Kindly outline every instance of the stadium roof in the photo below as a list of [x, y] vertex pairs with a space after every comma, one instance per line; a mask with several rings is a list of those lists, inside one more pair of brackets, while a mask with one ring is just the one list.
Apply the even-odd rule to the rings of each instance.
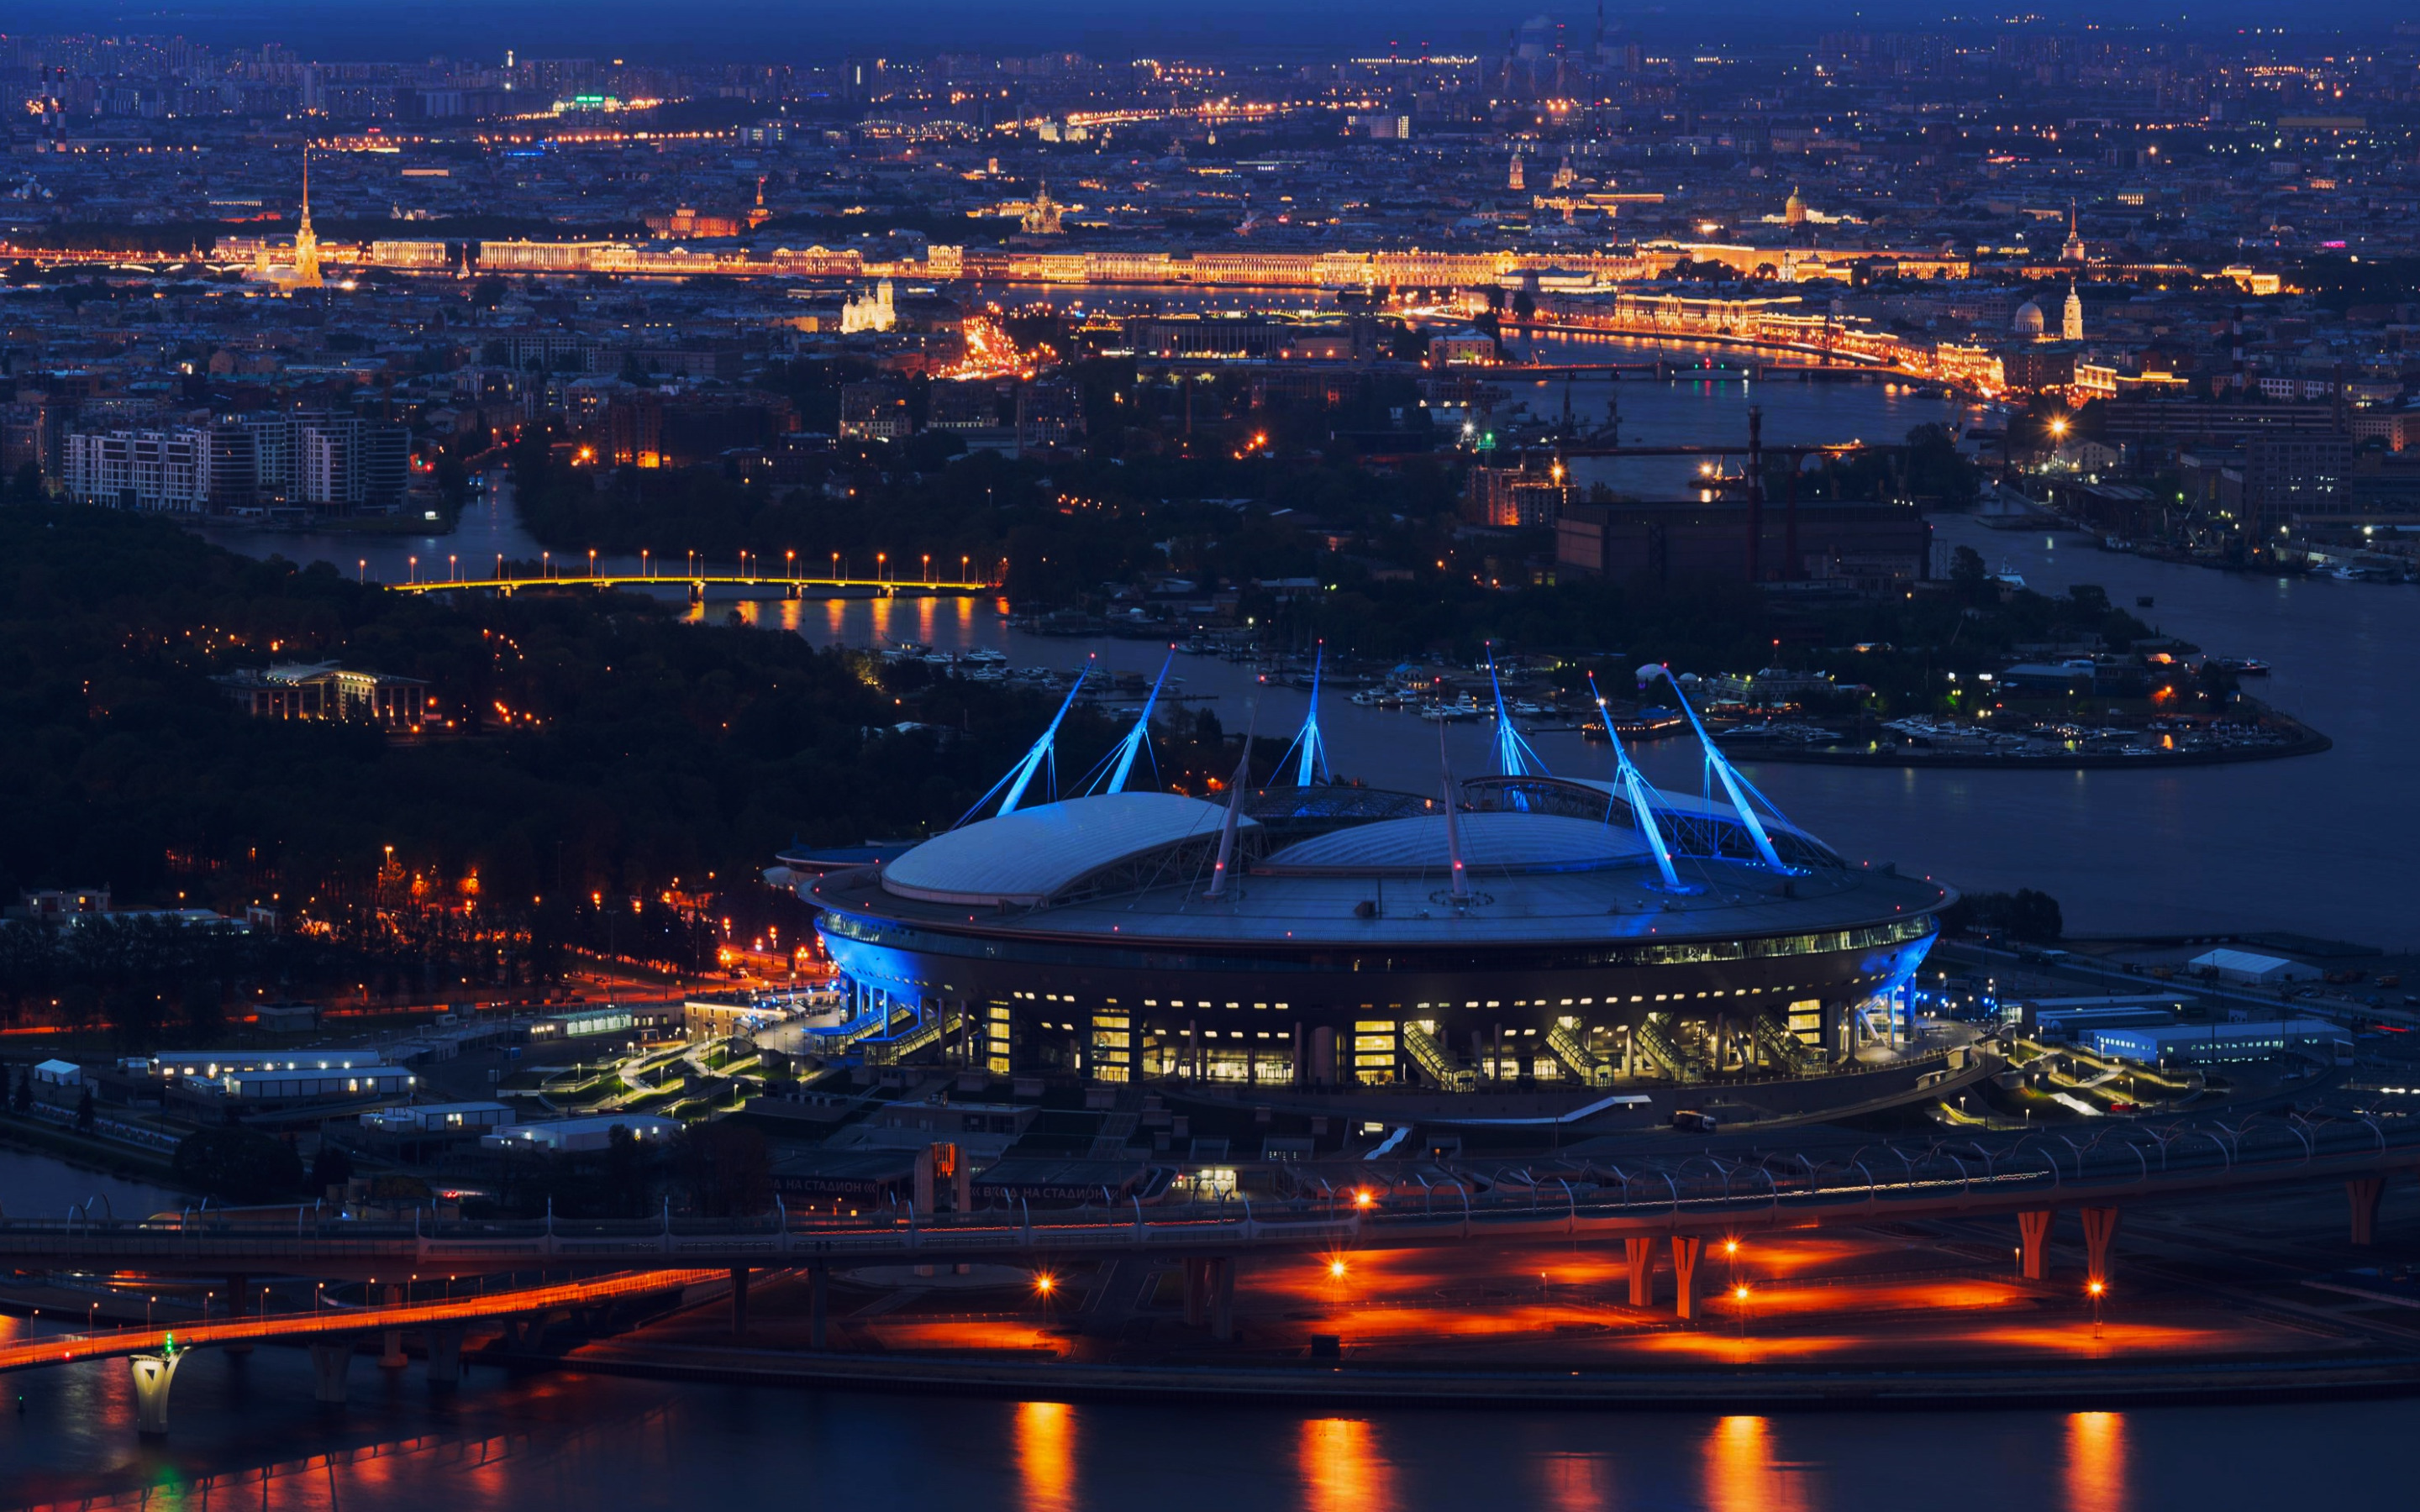
[[[939, 835], [891, 861], [880, 873], [884, 889], [897, 896], [925, 902], [988, 905], [1042, 903], [1093, 872], [1187, 841], [1218, 834], [1225, 810], [1221, 806], [1177, 795], [1143, 791], [1077, 797], [1021, 810]], [[1239, 827], [1255, 825], [1251, 818], [1241, 818]]]
[[[1561, 816], [1511, 812], [1474, 812], [1458, 816], [1466, 867], [1475, 871], [1557, 871], [1601, 867], [1643, 860], [1648, 853], [1643, 839], [1633, 829], [1598, 821]], [[1261, 872], [1318, 872], [1441, 873], [1450, 866], [1445, 817], [1439, 814], [1363, 824], [1316, 836], [1271, 854], [1254, 871]]]

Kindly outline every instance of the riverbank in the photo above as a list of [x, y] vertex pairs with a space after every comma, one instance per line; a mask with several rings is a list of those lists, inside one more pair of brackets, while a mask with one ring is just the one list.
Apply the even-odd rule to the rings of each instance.
[[1780, 742], [1726, 743], [1726, 751], [1737, 760], [1878, 767], [1954, 768], [2032, 770], [2160, 769], [2260, 762], [2320, 754], [2334, 748], [2335, 740], [2295, 721], [2283, 720], [2293, 732], [2281, 742], [2170, 749], [2137, 748], [2118, 750], [2052, 749], [2038, 751], [1975, 750], [1908, 744], [1873, 745], [1858, 748]]
[[732, 1347], [631, 1346], [609, 1343], [581, 1347], [560, 1356], [490, 1354], [497, 1363], [683, 1381], [1050, 1399], [1275, 1403], [1333, 1408], [1427, 1405], [1516, 1408], [1589, 1406], [1610, 1409], [1720, 1408], [1727, 1411], [1896, 1407], [1950, 1408], [2054, 1406], [2066, 1410], [2420, 1395], [2420, 1352], [2353, 1361], [2130, 1363], [2101, 1367], [2041, 1369], [1835, 1368], [1630, 1372], [1420, 1369], [1310, 1361], [1291, 1365], [1125, 1365], [969, 1357], [907, 1358], [887, 1354], [814, 1354]]

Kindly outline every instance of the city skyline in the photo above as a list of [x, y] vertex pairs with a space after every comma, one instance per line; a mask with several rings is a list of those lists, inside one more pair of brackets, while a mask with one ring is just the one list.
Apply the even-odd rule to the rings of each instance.
[[1907, 6], [1124, 11], [1089, 0], [999, 8], [225, 4], [147, 12], [34, 2], [0, 33], [0, 1505], [609, 1512], [820, 1497], [910, 1509], [1860, 1509], [1946, 1493], [1983, 1512], [2225, 1512], [2290, 1498], [2390, 1504], [2408, 1477], [2396, 1416], [2419, 1391], [2420, 931], [2420, 22], [2384, 8], [1934, 17]]

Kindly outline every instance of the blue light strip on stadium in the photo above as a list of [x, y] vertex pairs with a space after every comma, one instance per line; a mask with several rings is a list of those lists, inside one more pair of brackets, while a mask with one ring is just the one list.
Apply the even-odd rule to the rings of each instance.
[[1496, 750], [1497, 774], [1504, 777], [1544, 776], [1551, 775], [1546, 765], [1514, 723], [1506, 707], [1491, 646], [1488, 655], [1488, 667], [1497, 721]]
[[1104, 791], [1112, 794], [1123, 792], [1135, 759], [1147, 741], [1151, 716], [1172, 661], [1172, 649], [1165, 660], [1133, 728], [1121, 743], [1117, 752], [1116, 764]]
[[1309, 711], [1303, 725], [1279, 764], [1281, 769], [1287, 758], [1297, 758], [1295, 786], [1306, 789], [1316, 782], [1332, 784], [1333, 779], [1326, 754], [1324, 739], [1318, 721], [1318, 702], [1324, 668], [1324, 645], [1323, 641], [1315, 656], [1313, 677]]
[[1054, 741], [1059, 728], [1072, 707], [1093, 666], [1090, 657], [1073, 684], [1064, 702], [1040, 737], [1006, 777], [976, 801], [953, 827], [963, 826], [1004, 787], [1008, 790], [998, 812], [1002, 817], [1016, 810], [1036, 772], [1049, 762], [1055, 780]]
[[1748, 831], [1761, 858], [1776, 871], [1794, 873], [1795, 870], [1783, 863], [1756, 810], [1745, 782], [1713, 741], [1668, 668], [1652, 663], [1638, 669], [1642, 687], [1660, 676], [1672, 687], [1677, 702], [1696, 732], [1710, 773], [1719, 781]]
[[1589, 677], [1590, 690], [1616, 760], [1616, 784], [1632, 810], [1635, 821], [1648, 841], [1667, 889], [1675, 893], [1698, 890], [1679, 880], [1669, 848], [1653, 815], [1651, 798], [1652, 790], [1630, 759], [1619, 736], [1592, 672]]

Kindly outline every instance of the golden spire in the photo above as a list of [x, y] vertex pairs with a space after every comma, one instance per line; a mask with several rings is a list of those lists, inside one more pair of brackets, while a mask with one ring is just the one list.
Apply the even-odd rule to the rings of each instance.
[[309, 197], [309, 164], [307, 140], [302, 149], [302, 191], [299, 222], [295, 239], [295, 285], [302, 287], [320, 287], [322, 283], [318, 245], [311, 220]]

